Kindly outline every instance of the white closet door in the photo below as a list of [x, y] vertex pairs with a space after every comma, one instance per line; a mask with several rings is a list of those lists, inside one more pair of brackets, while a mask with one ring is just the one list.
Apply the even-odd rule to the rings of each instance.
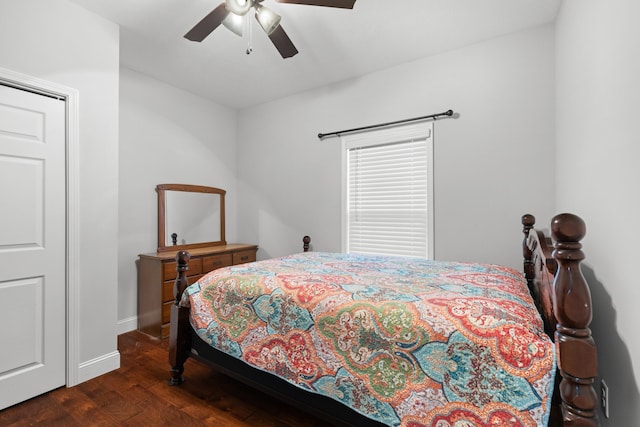
[[2, 305], [0, 315], [0, 410], [65, 384], [66, 247], [65, 152], [65, 101], [0, 85], [0, 299]]

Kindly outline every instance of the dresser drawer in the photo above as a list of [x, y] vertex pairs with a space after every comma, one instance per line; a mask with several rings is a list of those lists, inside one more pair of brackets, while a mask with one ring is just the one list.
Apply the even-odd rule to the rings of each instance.
[[247, 251], [243, 251], [235, 252], [233, 254], [233, 265], [240, 264], [257, 261], [256, 260], [256, 251], [254, 250], [245, 250]]
[[162, 287], [162, 302], [165, 303], [163, 302], [173, 301], [174, 297], [173, 298], [173, 293], [174, 281], [164, 281]]
[[160, 336], [162, 338], [168, 338], [170, 334], [170, 324], [168, 323], [161, 325], [161, 329]]
[[171, 301], [162, 304], [162, 310], [161, 321], [163, 324], [168, 323], [170, 322], [171, 306], [173, 305], [173, 301]]
[[[163, 282], [162, 289], [162, 302], [168, 302], [174, 300], [173, 291], [175, 280], [171, 280]], [[202, 277], [202, 275], [195, 276], [191, 276], [187, 277], [187, 281], [189, 285], [194, 283]]]
[[206, 256], [202, 258], [202, 274], [206, 273], [216, 269], [232, 265], [233, 263], [233, 257], [231, 253], [226, 253], [228, 254], [223, 254], [210, 256]]
[[[164, 280], [169, 280], [177, 278], [177, 264], [174, 260], [173, 262], [169, 262], [163, 263], [163, 274]], [[196, 257], [190, 259], [189, 264], [188, 262], [189, 269], [187, 272], [187, 276], [198, 275], [202, 273], [202, 258], [194, 258]]]

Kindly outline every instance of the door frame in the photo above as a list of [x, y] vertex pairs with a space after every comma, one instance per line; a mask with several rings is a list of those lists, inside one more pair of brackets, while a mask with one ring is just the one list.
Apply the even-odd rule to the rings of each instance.
[[80, 245], [79, 222], [79, 113], [78, 105], [79, 91], [69, 87], [17, 72], [0, 67], [0, 82], [19, 88], [47, 96], [52, 96], [65, 101], [66, 109], [66, 133], [65, 137], [66, 159], [66, 286], [66, 386], [70, 387], [79, 384], [79, 328], [80, 324], [79, 287], [80, 280], [79, 249]]

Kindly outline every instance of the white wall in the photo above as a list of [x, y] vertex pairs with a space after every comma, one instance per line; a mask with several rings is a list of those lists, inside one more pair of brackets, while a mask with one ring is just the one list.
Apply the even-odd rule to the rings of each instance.
[[155, 188], [157, 184], [170, 183], [203, 185], [226, 189], [226, 237], [229, 242], [236, 241], [237, 232], [236, 209], [236, 111], [229, 109], [126, 68], [120, 68], [120, 84], [119, 229], [118, 234], [118, 314], [121, 332], [137, 328], [137, 283], [136, 260], [140, 253], [156, 252], [157, 246], [157, 195]]
[[572, 211], [582, 216], [587, 225], [587, 235], [583, 242], [585, 255], [584, 272], [590, 284], [595, 315], [591, 326], [598, 348], [600, 378], [595, 382], [598, 392], [601, 377], [609, 384], [611, 419], [602, 419], [604, 426], [640, 426], [640, 335], [637, 328], [640, 290], [636, 268], [639, 250], [635, 241], [640, 208], [638, 193], [640, 182], [640, 148], [637, 125], [640, 114], [640, 28], [637, 23], [640, 12], [640, 3], [636, 0], [564, 0], [557, 23], [557, 204], [559, 211]]
[[118, 98], [119, 30], [117, 26], [65, 0], [0, 0], [0, 67], [77, 89], [79, 93], [79, 124], [80, 192], [79, 196], [80, 240], [80, 267], [80, 321], [79, 330], [80, 364], [87, 370], [79, 372], [82, 379], [118, 367], [116, 323], [117, 315], [117, 242], [118, 223]]
[[[310, 234], [315, 251], [340, 251], [340, 213], [341, 179], [340, 142], [336, 139], [318, 141], [317, 132], [326, 132], [424, 115], [453, 109], [460, 118], [438, 120], [435, 124], [435, 258], [500, 263], [520, 268], [521, 215], [528, 212], [548, 220], [554, 212], [554, 30], [547, 26], [481, 43], [240, 111], [238, 131], [238, 178], [240, 240], [260, 245], [259, 259], [300, 251], [302, 235]], [[535, 173], [537, 191], [524, 195], [527, 178]]]

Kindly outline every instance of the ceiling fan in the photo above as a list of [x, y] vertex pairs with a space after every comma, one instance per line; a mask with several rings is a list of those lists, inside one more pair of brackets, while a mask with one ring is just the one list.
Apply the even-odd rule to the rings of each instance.
[[[255, 16], [257, 20], [283, 58], [288, 58], [296, 55], [298, 51], [280, 24], [281, 17], [271, 10], [261, 4], [265, 0], [225, 0], [191, 29], [184, 37], [192, 41], [201, 42], [221, 24], [242, 37], [243, 17], [253, 8], [255, 12]], [[349, 9], [353, 9], [356, 0], [275, 0], [281, 3], [288, 3]]]

